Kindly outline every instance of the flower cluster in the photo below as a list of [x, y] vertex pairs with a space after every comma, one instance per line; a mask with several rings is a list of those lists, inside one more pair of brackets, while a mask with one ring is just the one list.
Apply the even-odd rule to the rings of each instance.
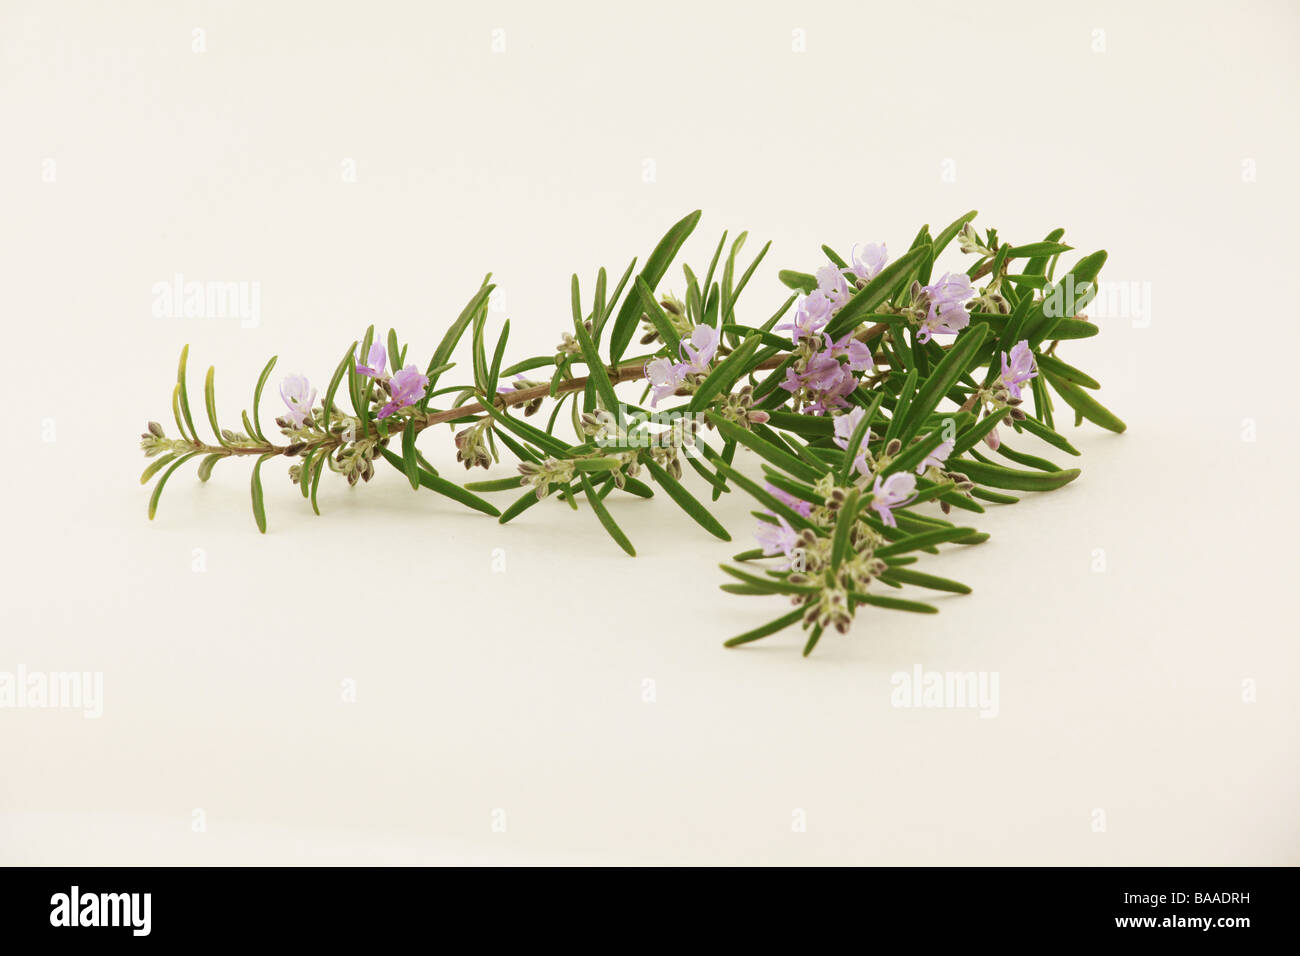
[[674, 363], [667, 358], [655, 358], [645, 365], [645, 374], [653, 389], [651, 405], [655, 408], [659, 400], [676, 393], [689, 384], [697, 384], [708, 372], [719, 345], [719, 334], [717, 329], [707, 325], [699, 325], [692, 331], [689, 341], [684, 340], [679, 344], [682, 361]]
[[428, 386], [428, 379], [415, 365], [408, 365], [390, 376], [386, 374], [387, 356], [385, 347], [378, 342], [370, 347], [366, 364], [356, 366], [356, 373], [370, 377], [389, 397], [389, 401], [382, 406], [376, 417], [380, 419], [387, 418], [400, 409], [408, 407], [423, 398]]
[[[832, 262], [816, 272], [817, 289], [796, 299], [792, 321], [776, 327], [780, 331], [789, 331], [793, 342], [797, 347], [795, 360], [787, 369], [781, 388], [791, 393], [797, 406], [806, 405], [811, 414], [824, 414], [832, 409], [848, 407], [847, 396], [857, 388], [858, 380], [855, 374], [875, 368], [870, 347], [851, 332], [834, 341], [824, 330], [831, 319], [849, 300], [852, 294], [845, 272]], [[858, 288], [863, 288], [887, 263], [888, 253], [884, 244], [854, 245], [848, 274], [852, 275]]]
[[[1026, 340], [1020, 340], [1009, 353], [1001, 352], [1001, 372], [988, 391], [996, 409], [1008, 405], [1012, 407], [1011, 416], [1018, 419], [1024, 418], [1024, 414], [1018, 407], [1022, 400], [1021, 387], [1039, 374], [1032, 349]], [[985, 437], [984, 442], [994, 450], [1000, 447], [1000, 438], [996, 426]]]
[[928, 342], [935, 334], [954, 335], [969, 325], [970, 315], [965, 304], [976, 295], [969, 278], [965, 273], [946, 273], [931, 285], [922, 286], [917, 282], [913, 284], [911, 314], [912, 318], [918, 322], [917, 339], [923, 343]]

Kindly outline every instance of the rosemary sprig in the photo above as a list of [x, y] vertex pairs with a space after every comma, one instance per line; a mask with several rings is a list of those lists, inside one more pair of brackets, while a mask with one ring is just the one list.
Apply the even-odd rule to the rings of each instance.
[[[1014, 246], [973, 228], [971, 211], [936, 234], [923, 226], [905, 253], [891, 261], [883, 244], [856, 246], [847, 257], [824, 245], [825, 264], [811, 273], [783, 269], [778, 277], [796, 293], [758, 325], [744, 324], [736, 304], [769, 250], [766, 244], [742, 271], [736, 261], [748, 235], [720, 239], [704, 271], [683, 264], [685, 301], [657, 288], [701, 218], [698, 210], [674, 224], [637, 271], [635, 258], [612, 289], [602, 267], [588, 305], [578, 275], [571, 279], [571, 320], [554, 352], [506, 364], [510, 322], [488, 337], [489, 274], [446, 330], [424, 371], [409, 363], [395, 329], [380, 337], [372, 325], [345, 351], [320, 400], [307, 378], [290, 374], [279, 385], [285, 411], [274, 420], [284, 443], [272, 441], [262, 427], [261, 398], [278, 357], [266, 362], [238, 431], [220, 426], [213, 368], [206, 374], [203, 407], [216, 444], [200, 438], [190, 404], [185, 346], [171, 398], [178, 438], [151, 421], [140, 443], [151, 461], [140, 482], [155, 481], [148, 512], [153, 519], [164, 485], [182, 465], [197, 458], [200, 481], [222, 460], [251, 456], [252, 507], [259, 531], [267, 531], [261, 466], [274, 458], [292, 458], [288, 473], [318, 515], [318, 488], [327, 468], [354, 486], [370, 481], [378, 461], [402, 473], [413, 490], [426, 489], [506, 523], [552, 494], [579, 511], [583, 499], [617, 546], [631, 556], [636, 552], [604, 501], [612, 492], [652, 498], [652, 482], [701, 529], [726, 542], [732, 537], [706, 502], [681, 481], [685, 462], [707, 482], [714, 502], [734, 487], [755, 500], [758, 544], [724, 564], [727, 593], [782, 597], [796, 608], [725, 642], [744, 645], [800, 625], [807, 655], [828, 631], [846, 632], [863, 606], [933, 614], [935, 605], [882, 592], [907, 587], [965, 595], [968, 585], [912, 568], [918, 556], [981, 543], [988, 535], [947, 519], [953, 507], [977, 516], [988, 503], [1015, 503], [1015, 492], [1054, 490], [1074, 481], [1081, 472], [1004, 443], [1000, 428], [1075, 457], [1080, 453], [1055, 425], [1053, 394], [1082, 421], [1119, 433], [1126, 425], [1093, 396], [1100, 383], [1057, 355], [1059, 344], [1098, 333], [1081, 311], [1094, 294], [1105, 252], [1086, 254], [1056, 283], [1055, 262], [1073, 251], [1057, 228], [1040, 240]], [[425, 431], [444, 424], [454, 427], [457, 458], [469, 470], [513, 455], [519, 477], [458, 484], [436, 473], [416, 444]], [[933, 278], [935, 262], [954, 240], [973, 263]], [[468, 335], [470, 380], [439, 386]], [[527, 488], [504, 512], [479, 495]], [[636, 405], [619, 398], [618, 385], [641, 380], [647, 384]], [[740, 448], [761, 462], [762, 480], [735, 459]], [[625, 359], [639, 324], [649, 353]], [[569, 397], [573, 435], [560, 434], [560, 411]], [[555, 406], [543, 428], [527, 420], [549, 401]], [[334, 404], [345, 385], [351, 413]], [[722, 438], [721, 452], [709, 444], [710, 431]]]

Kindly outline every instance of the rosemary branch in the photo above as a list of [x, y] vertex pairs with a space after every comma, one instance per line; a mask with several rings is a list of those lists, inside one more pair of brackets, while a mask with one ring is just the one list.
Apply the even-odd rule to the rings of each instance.
[[[261, 428], [258, 406], [275, 358], [261, 371], [242, 433], [220, 428], [211, 368], [204, 384], [204, 409], [218, 444], [201, 440], [189, 402], [184, 349], [171, 401], [179, 439], [151, 421], [140, 443], [152, 461], [140, 481], [156, 479], [148, 510], [152, 519], [167, 478], [193, 458], [205, 482], [218, 461], [256, 455], [251, 478], [253, 512], [259, 531], [267, 531], [260, 466], [274, 456], [293, 458], [288, 474], [319, 515], [316, 490], [327, 467], [356, 487], [385, 463], [404, 473], [413, 489], [427, 489], [506, 523], [552, 493], [576, 510], [581, 498], [621, 550], [636, 552], [604, 501], [615, 490], [650, 498], [642, 473], [701, 528], [722, 541], [732, 537], [706, 504], [681, 482], [686, 464], [708, 483], [713, 501], [737, 488], [756, 501], [758, 547], [733, 555], [722, 590], [739, 595], [782, 596], [796, 609], [725, 642], [736, 647], [800, 624], [808, 655], [828, 629], [845, 632], [862, 607], [936, 614], [937, 606], [894, 592], [907, 587], [968, 594], [967, 585], [912, 568], [921, 553], [981, 543], [988, 535], [947, 520], [953, 509], [979, 515], [987, 504], [1014, 504], [1017, 492], [1053, 490], [1074, 481], [1080, 471], [1009, 446], [1000, 427], [1074, 456], [1080, 453], [1057, 429], [1053, 412], [1058, 399], [1081, 421], [1120, 433], [1126, 425], [1092, 396], [1098, 382], [1057, 355], [1060, 342], [1098, 334], [1080, 310], [1091, 299], [1106, 253], [1092, 252], [1055, 281], [1064, 230], [1018, 247], [1001, 242], [995, 230], [976, 233], [970, 212], [934, 235], [925, 226], [905, 253], [891, 261], [884, 244], [855, 246], [847, 259], [824, 245], [827, 262], [813, 273], [782, 271], [779, 279], [796, 292], [764, 324], [751, 326], [736, 319], [736, 303], [769, 246], [742, 271], [735, 262], [747, 235], [719, 242], [707, 270], [684, 267], [686, 300], [654, 291], [699, 219], [698, 211], [675, 223], [634, 276], [635, 259], [610, 293], [601, 269], [589, 310], [572, 278], [573, 325], [553, 355], [528, 358], [501, 371], [510, 329], [505, 321], [494, 350], [485, 341], [490, 275], [442, 339], [424, 373], [406, 360], [395, 330], [380, 344], [371, 329], [345, 352], [320, 403], [306, 376], [288, 375], [279, 388], [288, 411], [276, 420], [288, 443], [273, 443]], [[419, 434], [439, 424], [457, 424], [457, 457], [467, 469], [499, 461], [501, 449], [516, 455], [518, 475], [459, 485], [439, 475], [415, 448]], [[642, 379], [653, 389], [651, 407], [671, 395], [685, 401], [661, 413], [621, 403], [614, 386]], [[472, 380], [436, 389], [459, 342], [469, 336]], [[967, 270], [931, 276], [935, 260], [953, 242], [976, 260]], [[578, 445], [555, 434], [560, 400], [577, 393], [571, 412]], [[644, 361], [622, 359], [639, 325], [656, 348]], [[736, 466], [742, 448], [762, 459], [762, 483]], [[432, 397], [452, 392], [478, 400], [429, 412]], [[549, 397], [558, 401], [544, 429], [524, 421]], [[512, 490], [522, 495], [502, 512], [478, 494]], [[339, 411], [333, 399], [345, 381], [353, 413]], [[520, 370], [552, 368], [550, 383], [531, 381]], [[722, 451], [708, 445], [700, 426], [716, 432]], [[499, 388], [500, 375], [517, 374], [514, 386]], [[522, 405], [523, 417], [502, 414]]]

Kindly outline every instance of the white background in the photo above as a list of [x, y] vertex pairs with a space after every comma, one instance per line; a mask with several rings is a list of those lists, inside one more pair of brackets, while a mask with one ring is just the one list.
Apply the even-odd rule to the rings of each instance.
[[[481, 4], [6, 3], [0, 15], [0, 302], [6, 334], [2, 669], [102, 671], [104, 716], [61, 710], [0, 710], [0, 863], [514, 862], [1227, 864], [1298, 863], [1294, 477], [1297, 17], [1294, 4], [825, 4]], [[248, 464], [222, 463], [206, 487], [180, 471], [148, 523], [137, 436], [150, 418], [168, 425], [176, 354], [190, 342], [192, 393], [215, 364], [220, 414], [233, 425], [267, 356], [321, 384], [365, 324], [395, 325], [420, 364], [489, 269], [504, 289], [514, 358], [550, 351], [568, 324], [568, 275], [621, 269], [691, 208], [705, 213], [685, 256], [701, 272], [722, 228], [774, 245], [741, 305], [741, 321], [764, 319], [784, 297], [775, 271], [820, 265], [819, 245], [886, 240], [897, 255], [925, 221], [937, 229], [972, 207], [1010, 242], [1034, 241], [1059, 224], [1080, 252], [1110, 250], [1103, 279], [1144, 284], [1146, 315], [1103, 319], [1100, 337], [1061, 346], [1061, 356], [1093, 373], [1129, 432], [1064, 428], [1083, 453], [1083, 476], [1066, 489], [973, 517], [992, 540], [923, 565], [974, 585], [974, 595], [939, 599], [939, 617], [873, 612], [802, 660], [796, 632], [730, 652], [720, 642], [784, 611], [781, 602], [723, 595], [716, 564], [749, 545], [751, 503], [729, 494], [719, 510], [737, 543], [709, 539], [668, 501], [610, 500], [641, 556], [623, 557], [590, 516], [548, 501], [506, 527], [407, 484], [389, 469], [355, 492], [327, 476], [316, 518], [275, 462], [264, 468], [270, 533], [257, 535], [248, 505]], [[152, 287], [179, 272], [191, 279], [260, 282], [261, 324], [152, 317]], [[915, 667], [1000, 674], [1000, 714], [892, 708], [890, 675]], [[448, 431], [424, 437], [423, 453], [458, 477]], [[662, 288], [685, 291], [676, 266]]]

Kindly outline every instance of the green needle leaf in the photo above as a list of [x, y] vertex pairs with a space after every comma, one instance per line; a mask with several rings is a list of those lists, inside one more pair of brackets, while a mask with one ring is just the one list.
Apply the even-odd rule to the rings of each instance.
[[264, 442], [268, 441], [260, 425], [260, 400], [266, 382], [277, 361], [278, 356], [273, 356], [267, 363], [259, 376], [254, 392], [252, 414], [252, 420], [254, 435], [258, 440]]
[[962, 473], [979, 484], [1015, 490], [1038, 491], [1054, 490], [1074, 480], [1080, 473], [1080, 469], [1071, 469], [1048, 473], [1032, 472], [969, 460], [955, 460], [949, 459], [950, 470]]
[[354, 341], [348, 348], [337, 367], [327, 388], [323, 402], [324, 416], [324, 430], [329, 433], [332, 413], [334, 407], [333, 400], [344, 375], [348, 372], [349, 367], [354, 363], [355, 353], [358, 342]]
[[510, 322], [506, 319], [496, 346], [488, 375], [486, 391], [489, 396], [496, 396], [501, 365], [510, 330]]
[[819, 593], [820, 588], [810, 585], [795, 585], [782, 578], [767, 576], [759, 576], [746, 571], [723, 564], [718, 565], [726, 573], [743, 582], [759, 588], [764, 588], [770, 593], [779, 593], [795, 595], [809, 595]]
[[473, 296], [445, 334], [431, 358], [426, 375], [429, 379], [429, 385], [425, 396], [420, 405], [420, 411], [426, 411], [429, 398], [436, 385], [439, 375], [438, 368], [449, 362], [452, 353], [470, 323], [486, 303], [495, 287], [485, 278], [478, 292]]
[[738, 426], [710, 411], [707, 416], [723, 437], [744, 445], [788, 473], [803, 480], [814, 483], [823, 478], [823, 474], [801, 459], [758, 436], [752, 431]]
[[898, 436], [904, 441], [909, 440], [917, 431], [926, 417], [934, 411], [942, 399], [966, 370], [985, 339], [987, 330], [984, 326], [976, 325], [966, 329], [946, 351], [944, 358], [934, 369], [918, 391], [909, 408], [906, 421]]
[[184, 455], [172, 462], [169, 468], [163, 472], [155, 486], [149, 502], [148, 515], [150, 521], [154, 518], [162, 491], [167, 481], [176, 470], [187, 461], [202, 453], [196, 451]]
[[637, 297], [642, 304], [645, 314], [658, 331], [666, 345], [670, 355], [677, 356], [680, 351], [680, 338], [664, 310], [655, 297], [653, 291], [644, 279], [638, 276], [635, 282]]
[[[653, 301], [653, 290], [662, 278], [684, 242], [694, 229], [700, 218], [702, 211], [696, 210], [672, 226], [650, 255], [637, 278], [637, 285], [643, 284], [651, 289], [651, 297]], [[618, 364], [633, 336], [643, 306], [638, 296], [628, 296], [614, 321], [610, 342], [610, 354], [611, 364]], [[677, 348], [674, 340], [672, 348]]]
[[416, 424], [414, 420], [408, 420], [402, 435], [402, 460], [404, 469], [409, 482], [413, 490], [418, 490], [420, 486], [420, 467], [417, 459], [416, 446]]
[[629, 555], [635, 557], [635, 550], [631, 543], [605, 507], [604, 503], [596, 494], [587, 473], [579, 473], [579, 478], [590, 505], [602, 525], [618, 545]]
[[321, 477], [326, 465], [327, 454], [322, 454], [317, 461], [314, 469], [314, 473], [312, 477], [310, 497], [311, 505], [316, 515], [320, 517], [320, 512], [317, 500], [318, 490]]
[[760, 486], [739, 472], [720, 455], [706, 450], [705, 454], [720, 472], [730, 478], [732, 482], [748, 493], [774, 514], [782, 516], [796, 529], [811, 528], [815, 527], [810, 521]]
[[251, 482], [251, 490], [252, 506], [255, 519], [259, 532], [265, 534], [267, 525], [264, 507], [262, 483], [260, 477], [260, 469], [264, 461], [273, 456], [273, 454], [266, 454], [259, 457], [252, 469]]
[[1009, 406], [998, 410], [958, 434], [954, 442], [954, 447], [949, 456], [953, 457], [959, 455], [970, 449], [990, 433], [1001, 422], [1008, 416], [1011, 410]]
[[944, 527], [903, 538], [884, 547], [876, 549], [875, 557], [886, 558], [916, 550], [927, 548], [939, 544], [957, 541], [977, 534], [975, 529], [967, 527]]
[[930, 614], [938, 613], [938, 608], [925, 603], [890, 597], [858, 592], [850, 592], [851, 599], [859, 603], [889, 609]]
[[[1030, 416], [1014, 424], [1017, 426], [1059, 449], [1077, 457], [1081, 454], [1069, 441], [1054, 430]], [[960, 452], [966, 449], [959, 447], [954, 450]]]
[[1010, 247], [1003, 247], [1008, 249], [1006, 257], [1010, 259], [1021, 258], [1048, 257], [1070, 251], [1074, 248], [1058, 242], [1045, 241]]
[[167, 453], [160, 456], [146, 467], [141, 475], [140, 482], [141, 485], [147, 484], [150, 478], [168, 464], [174, 461], [177, 457], [177, 453]]
[[817, 287], [817, 281], [815, 276], [811, 274], [789, 270], [779, 270], [778, 279], [789, 288], [808, 294], [814, 291]]
[[[582, 319], [578, 316], [574, 323], [575, 333], [583, 353], [584, 360], [587, 365], [589, 381], [593, 384], [605, 408], [612, 413], [618, 414], [618, 400], [612, 386], [607, 370], [603, 364], [596, 346]], [[577, 291], [577, 278], [575, 274], [574, 279], [575, 296]]]
[[[418, 471], [419, 483], [424, 487], [457, 501], [473, 509], [494, 517], [500, 516], [500, 511], [487, 501], [455, 484], [420, 467]], [[396, 469], [405, 473], [406, 467], [403, 459], [389, 450], [381, 448], [380, 450], [386, 460]]]
[[1112, 432], [1121, 433], [1126, 430], [1126, 424], [1082, 389], [1044, 368], [1044, 373], [1053, 388], [1079, 415]]
[[467, 490], [477, 492], [492, 492], [508, 490], [518, 490], [521, 486], [520, 476], [516, 475], [511, 477], [473, 482], [467, 482], [463, 487]]
[[731, 536], [712, 514], [676, 479], [652, 459], [646, 458], [643, 463], [655, 480], [682, 509], [705, 530], [724, 541], [731, 541]]
[[605, 305], [603, 311], [595, 325], [595, 334], [598, 339], [602, 331], [634, 270], [637, 260], [634, 258], [625, 271]]
[[197, 476], [201, 482], [205, 482], [209, 480], [212, 470], [216, 463], [227, 456], [220, 453], [214, 453], [204, 458], [200, 463], [196, 472]]
[[724, 646], [729, 647], [738, 646], [758, 640], [776, 633], [798, 622], [804, 614], [804, 609], [800, 607], [759, 627], [743, 633], [724, 642]]
[[216, 410], [214, 382], [215, 366], [210, 366], [205, 379], [205, 406], [210, 425], [219, 444], [224, 447], [231, 447], [223, 435], [219, 424]]
[[851, 531], [857, 523], [858, 505], [860, 492], [858, 488], [854, 487], [847, 496], [838, 513], [832, 542], [831, 563], [832, 569], [838, 570], [842, 563], [849, 546]]
[[882, 576], [883, 580], [895, 582], [901, 584], [908, 584], [951, 593], [964, 594], [971, 593], [971, 588], [960, 582], [901, 567], [892, 567]]
[[1085, 388], [1097, 390], [1101, 387], [1099, 383], [1089, 375], [1051, 355], [1038, 354], [1034, 357], [1040, 369], [1062, 379]]
[[900, 472], [911, 471], [944, 442], [942, 430], [934, 430], [909, 445], [881, 472], [885, 476]]
[[192, 440], [198, 441], [198, 435], [194, 425], [188, 398], [188, 393], [186, 379], [186, 371], [188, 352], [188, 344], [183, 347], [180, 357], [178, 371], [179, 405]]

